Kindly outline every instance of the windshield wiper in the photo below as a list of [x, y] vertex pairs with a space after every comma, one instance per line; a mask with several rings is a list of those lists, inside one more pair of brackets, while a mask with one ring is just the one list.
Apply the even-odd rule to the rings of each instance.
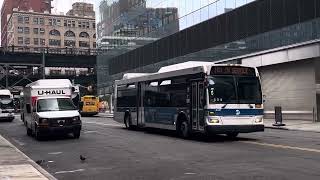
[[228, 104], [224, 104], [221, 108], [221, 109], [225, 109]]

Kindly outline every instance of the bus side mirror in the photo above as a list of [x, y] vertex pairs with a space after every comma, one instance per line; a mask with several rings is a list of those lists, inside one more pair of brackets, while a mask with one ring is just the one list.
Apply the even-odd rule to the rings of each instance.
[[263, 96], [263, 103], [266, 102], [266, 97], [268, 96], [264, 95]]
[[26, 104], [26, 109], [27, 113], [31, 113], [31, 108], [30, 104]]

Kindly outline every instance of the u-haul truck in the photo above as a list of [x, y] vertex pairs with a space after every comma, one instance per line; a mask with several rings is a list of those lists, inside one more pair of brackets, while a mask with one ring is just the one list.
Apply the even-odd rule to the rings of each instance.
[[28, 135], [32, 135], [37, 139], [39, 139], [45, 135], [50, 135], [58, 133], [67, 133], [65, 134], [73, 133], [74, 138], [79, 138], [82, 124], [80, 119], [80, 115], [77, 109], [72, 100], [72, 96], [75, 91], [70, 81], [66, 79], [50, 79], [46, 80], [39, 80], [27, 85], [24, 90], [24, 103], [23, 114], [24, 120]]

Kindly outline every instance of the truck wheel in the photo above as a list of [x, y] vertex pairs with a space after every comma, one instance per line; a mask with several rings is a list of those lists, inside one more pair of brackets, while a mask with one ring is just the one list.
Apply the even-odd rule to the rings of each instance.
[[35, 127], [35, 132], [34, 133], [35, 135], [35, 139], [38, 140], [42, 140], [42, 137], [37, 127]]
[[32, 136], [32, 130], [29, 128], [28, 127], [26, 124], [27, 135], [30, 136]]
[[79, 130], [77, 130], [73, 132], [73, 136], [75, 139], [79, 139], [80, 137], [81, 131]]
[[232, 139], [235, 139], [237, 137], [239, 133], [235, 132], [231, 133], [228, 133], [227, 136], [228, 137]]

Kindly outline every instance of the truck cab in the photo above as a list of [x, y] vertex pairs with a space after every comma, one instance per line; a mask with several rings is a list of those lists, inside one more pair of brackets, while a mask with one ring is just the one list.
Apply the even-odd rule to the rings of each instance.
[[67, 134], [72, 133], [75, 138], [79, 138], [82, 125], [79, 112], [77, 108], [74, 104], [72, 100], [72, 94], [74, 93], [74, 89], [70, 81], [65, 79], [58, 79], [53, 80], [39, 80], [26, 86], [24, 90], [24, 107], [23, 114], [24, 120], [28, 135], [34, 135], [38, 140], [44, 136], [49, 135], [61, 134], [62, 133]]

